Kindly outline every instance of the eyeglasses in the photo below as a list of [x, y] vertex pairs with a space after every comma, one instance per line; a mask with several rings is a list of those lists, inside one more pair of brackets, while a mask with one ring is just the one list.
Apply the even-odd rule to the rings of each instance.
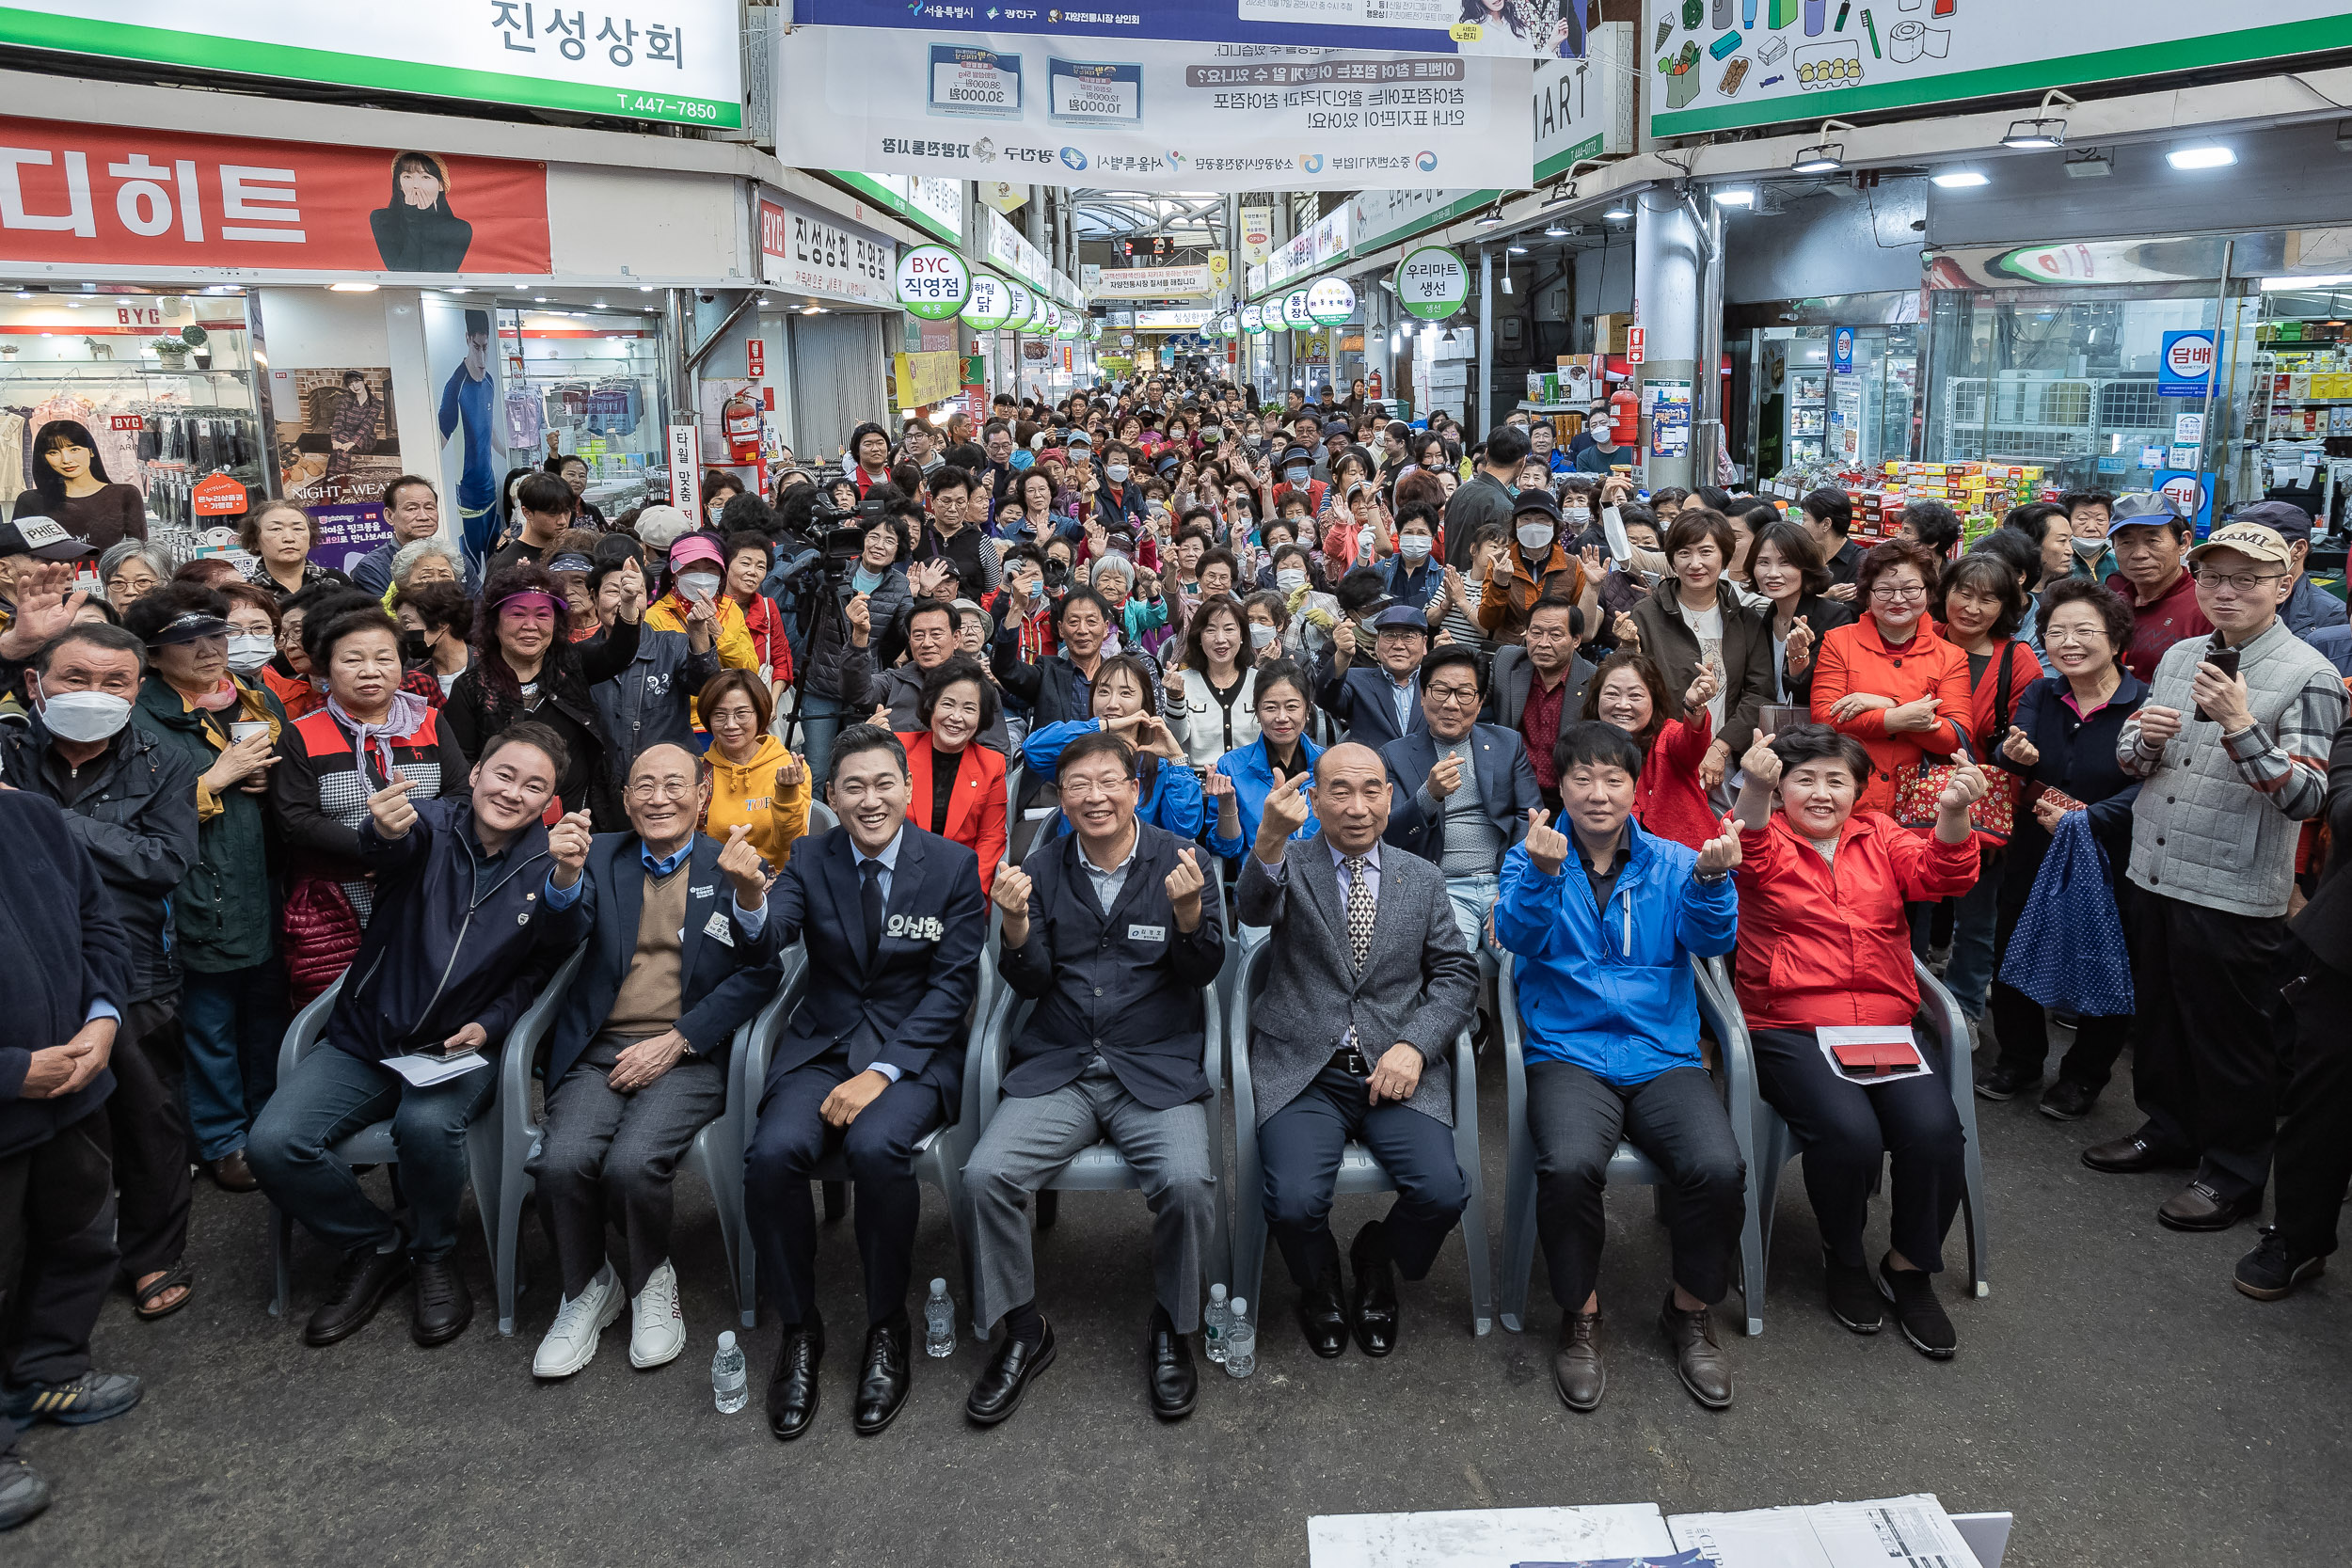
[[1870, 597], [1876, 601], [1892, 602], [1926, 598], [1928, 592], [1924, 585], [1914, 584], [1907, 586], [1892, 586], [1883, 585], [1872, 588]]
[[658, 799], [678, 801], [690, 799], [695, 793], [696, 785], [691, 781], [671, 779], [662, 781], [647, 780], [633, 781], [628, 787], [627, 796], [633, 800], [649, 802]]
[[1432, 686], [1426, 689], [1428, 698], [1440, 704], [1468, 704], [1476, 703], [1478, 694], [1475, 689], [1452, 686]]
[[2191, 573], [2198, 584], [2217, 591], [2243, 594], [2255, 593], [2265, 585], [2280, 579], [2285, 574], [2276, 573], [2249, 574], [2220, 574], [2209, 571], [2199, 571]]
[[1075, 779], [1062, 781], [1059, 785], [1061, 795], [1075, 801], [1101, 797], [1114, 797], [1134, 784], [1133, 780], [1122, 777], [1111, 780]]

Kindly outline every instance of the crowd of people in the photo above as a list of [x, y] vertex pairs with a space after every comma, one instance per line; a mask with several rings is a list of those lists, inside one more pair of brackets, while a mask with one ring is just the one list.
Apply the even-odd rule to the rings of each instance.
[[[1794, 1133], [1836, 1321], [1948, 1358], [1958, 1337], [1933, 1285], [1963, 1188], [1953, 1061], [1916, 1019], [1927, 965], [1971, 1023], [1976, 1094], [2079, 1120], [2129, 1045], [2140, 1126], [2081, 1153], [2094, 1171], [2184, 1173], [2157, 1214], [2171, 1228], [2217, 1231], [2276, 1205], [2235, 1285], [2275, 1301], [2322, 1269], [2352, 1168], [2352, 1055], [2329, 1022], [2352, 998], [2352, 752], [2345, 607], [2305, 575], [2312, 520], [2282, 501], [2245, 506], [2201, 540], [2162, 496], [2086, 494], [2019, 507], [1981, 538], [1926, 500], [1884, 541], [1855, 539], [1850, 499], [1635, 488], [1606, 406], [1568, 449], [1517, 415], [1474, 444], [1443, 414], [1408, 427], [1357, 388], [1264, 408], [1232, 383], [1151, 377], [1124, 389], [854, 431], [838, 464], [787, 464], [766, 495], [713, 471], [697, 506], [597, 513], [577, 459], [509, 475], [481, 558], [449, 538], [431, 481], [387, 487], [392, 541], [344, 574], [316, 563], [317, 524], [283, 502], [246, 517], [243, 556], [173, 561], [133, 533], [98, 554], [83, 519], [19, 512], [0, 531], [1, 916], [22, 961], [0, 1052], [0, 1213], [24, 1239], [0, 1335], [0, 1393], [13, 1425], [103, 1421], [139, 1401], [139, 1378], [94, 1365], [91, 1329], [118, 1285], [142, 1322], [179, 1312], [204, 1288], [187, 1256], [193, 1182], [264, 1196], [335, 1257], [301, 1332], [319, 1347], [352, 1337], [402, 1291], [421, 1346], [457, 1337], [474, 1309], [457, 1257], [470, 1135], [499, 1088], [487, 1063], [532, 1000], [563, 986], [538, 1060], [546, 1129], [531, 1165], [561, 1289], [532, 1371], [572, 1376], [625, 1314], [632, 1366], [662, 1366], [689, 1340], [670, 1251], [674, 1170], [727, 1099], [727, 1052], [803, 956], [801, 994], [746, 1104], [742, 1221], [779, 1336], [764, 1406], [776, 1438], [808, 1431], [823, 1388], [813, 1180], [847, 1171], [864, 1289], [851, 1424], [879, 1433], [908, 1397], [917, 1153], [957, 1117], [983, 968], [1032, 1006], [961, 1179], [970, 1301], [995, 1343], [966, 1405], [980, 1426], [1008, 1419], [1057, 1354], [1028, 1241], [1036, 1195], [1079, 1151], [1107, 1139], [1134, 1168], [1153, 1217], [1146, 1395], [1164, 1420], [1189, 1414], [1219, 1204], [1203, 1011], [1244, 964], [1258, 977], [1248, 1039], [1265, 1215], [1313, 1354], [1384, 1355], [1470, 1191], [1454, 1154], [1455, 1051], [1492, 1037], [1507, 965], [1527, 1063], [1538, 1227], [1560, 1315], [1555, 1390], [1588, 1412], [1607, 1386], [1597, 1285], [1608, 1160], [1629, 1139], [1664, 1172], [1673, 1264], [1658, 1323], [1690, 1394], [1721, 1409], [1734, 1380], [1710, 1314], [1733, 1284], [1745, 1173], [1696, 1002], [1702, 968], [1724, 958], [1766, 1101]], [[1346, 1145], [1378, 1158], [1397, 1196], [1342, 1248], [1329, 1219]], [[396, 1208], [335, 1147], [387, 1120], [399, 1163]], [[0, 1526], [44, 1507], [47, 1483], [12, 1448], [0, 1462]], [[334, 989], [316, 1048], [280, 1054], [292, 1013]], [[1891, 1245], [1868, 1258], [1864, 1219], [1890, 1155]]]

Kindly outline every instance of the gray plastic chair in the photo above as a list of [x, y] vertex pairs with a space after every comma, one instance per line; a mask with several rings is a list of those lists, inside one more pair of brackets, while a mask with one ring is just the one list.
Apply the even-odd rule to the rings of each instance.
[[[1528, 1120], [1523, 1024], [1516, 1003], [1516, 958], [1502, 966], [1497, 983], [1508, 1099], [1509, 1150], [1500, 1286], [1502, 1323], [1510, 1332], [1522, 1332], [1537, 1236], [1535, 1151]], [[1734, 1138], [1746, 1167], [1746, 1213], [1742, 1227], [1740, 1256], [1746, 1334], [1761, 1334], [1762, 1230], [1759, 1216], [1759, 1178], [1753, 1145], [1758, 1099], [1751, 1052], [1743, 1022], [1722, 980], [1720, 958], [1693, 963], [1700, 1016], [1719, 1044], [1721, 1071]], [[1610, 1187], [1648, 1186], [1655, 1191], [1661, 1218], [1667, 1199], [1661, 1170], [1631, 1143], [1621, 1140], [1606, 1169]]]
[[[1957, 1003], [1931, 971], [1915, 957], [1915, 972], [1922, 1003], [1915, 1022], [1942, 1051], [1943, 1062], [1931, 1065], [1944, 1075], [1963, 1132], [1963, 1217], [1967, 1232], [1971, 1292], [1979, 1297], [1989, 1294], [1987, 1208], [1974, 1097], [1971, 1056], [1973, 1042]], [[1750, 1166], [1761, 1188], [1752, 1201], [1762, 1217], [1762, 1246], [1769, 1257], [1775, 1196], [1783, 1168], [1800, 1153], [1792, 1130], [1758, 1092], [1756, 1100], [1756, 1151]], [[1760, 1310], [1764, 1277], [1760, 1263], [1748, 1274], [1755, 1286], [1750, 1310]]]
[[831, 831], [839, 825], [837, 816], [829, 805], [820, 800], [813, 800], [810, 809], [807, 836], [813, 837]]
[[[1260, 1286], [1267, 1231], [1254, 1095], [1248, 1059], [1250, 1006], [1266, 982], [1265, 960], [1271, 942], [1263, 939], [1240, 952], [1228, 1028], [1235, 1125], [1236, 1163], [1231, 1294], [1248, 1299], [1252, 1322], [1263, 1322]], [[1475, 1061], [1469, 1029], [1455, 1040], [1453, 1061], [1455, 1159], [1469, 1184], [1470, 1196], [1460, 1223], [1470, 1274], [1474, 1335], [1486, 1335], [1493, 1327], [1492, 1285], [1478, 1138]], [[1391, 1177], [1362, 1144], [1351, 1141], [1344, 1147], [1334, 1196], [1377, 1194], [1395, 1190]]]
[[[1211, 1172], [1218, 1189], [1211, 1259], [1230, 1259], [1232, 1252], [1230, 1211], [1225, 1191], [1222, 1086], [1223, 1037], [1217, 981], [1201, 988], [1204, 1026], [1203, 1069], [1211, 1093], [1206, 1105]], [[1000, 983], [996, 1002], [979, 1037], [977, 1142], [1001, 1105], [1003, 1078], [1010, 1046], [1034, 1012], [1035, 1004]], [[1051, 1227], [1057, 1196], [1063, 1192], [1113, 1192], [1136, 1188], [1140, 1184], [1126, 1159], [1106, 1139], [1080, 1151], [1037, 1193], [1036, 1222], [1039, 1229]], [[975, 1335], [985, 1339], [988, 1330], [975, 1323]]]
[[[967, 1016], [967, 1048], [959, 1114], [956, 1121], [934, 1130], [917, 1144], [913, 1164], [915, 1176], [940, 1191], [946, 1202], [949, 1225], [961, 1253], [961, 1173], [976, 1135], [980, 1028], [976, 1010]], [[739, 1036], [735, 1053], [740, 1064], [740, 1113], [736, 1121], [737, 1149], [746, 1155], [753, 1138], [769, 1068], [775, 1048], [806, 990], [808, 975], [805, 962], [793, 969], [775, 999], [748, 1025], [749, 1038]], [[755, 1326], [757, 1254], [748, 1228], [742, 1157], [733, 1161], [724, 1179], [731, 1183], [734, 1211], [744, 1227], [735, 1260], [744, 1327]], [[812, 1175], [825, 1189], [827, 1220], [840, 1217], [833, 1195], [842, 1193], [845, 1206], [849, 1174], [845, 1156], [836, 1148], [821, 1158]]]
[[[497, 1108], [501, 1129], [501, 1159], [494, 1259], [501, 1334], [514, 1334], [518, 1296], [528, 1287], [520, 1262], [520, 1235], [524, 1205], [535, 1196], [535, 1181], [526, 1164], [539, 1151], [544, 1132], [542, 1107], [533, 1107], [531, 1085], [537, 1071], [537, 1056], [554, 1012], [549, 1008], [535, 1031], [519, 1024], [510, 1037], [500, 1066], [501, 1077]], [[719, 1116], [697, 1132], [684, 1161], [711, 1188], [731, 1281], [740, 1281], [736, 1260], [745, 1243], [741, 1212], [741, 1096], [739, 1064], [751, 1022], [736, 1031], [726, 1066], [726, 1100]], [[797, 945], [783, 956], [787, 976], [803, 958]], [[750, 1304], [739, 1298], [739, 1310], [745, 1327], [753, 1323]]]
[[[488, 1248], [495, 1261], [499, 1253], [498, 1219], [501, 1186], [501, 1124], [495, 1098], [467, 1131], [469, 1174]], [[281, 1084], [293, 1073], [303, 1057], [318, 1047], [346, 973], [295, 1015], [282, 1041], [278, 1071]], [[347, 1164], [398, 1164], [389, 1117], [358, 1130], [333, 1146], [329, 1152]], [[294, 1218], [271, 1203], [271, 1243], [275, 1293], [268, 1310], [281, 1317], [290, 1309]], [[585, 953], [584, 948], [564, 962], [537, 999], [510, 1030], [508, 1038], [543, 1033]]]

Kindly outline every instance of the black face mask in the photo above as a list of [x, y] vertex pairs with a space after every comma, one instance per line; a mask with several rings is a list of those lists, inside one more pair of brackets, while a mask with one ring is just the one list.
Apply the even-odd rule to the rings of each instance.
[[403, 630], [398, 637], [401, 655], [405, 663], [412, 665], [422, 663], [430, 657], [429, 636], [426, 632], [420, 630]]

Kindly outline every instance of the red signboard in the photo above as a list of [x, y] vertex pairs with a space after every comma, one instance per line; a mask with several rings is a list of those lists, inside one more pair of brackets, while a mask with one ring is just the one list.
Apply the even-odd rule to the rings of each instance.
[[747, 363], [746, 374], [751, 380], [764, 380], [764, 341], [757, 338], [749, 339], [746, 346]]
[[1627, 353], [1626, 357], [1629, 363], [1636, 365], [1644, 363], [1645, 331], [1644, 327], [1635, 326], [1628, 329]]
[[191, 492], [191, 509], [199, 515], [239, 515], [246, 511], [248, 503], [247, 494], [243, 484], [226, 474], [214, 474], [199, 482]]
[[386, 149], [349, 148], [0, 118], [0, 261], [169, 269], [226, 267], [277, 271], [542, 276], [551, 273], [544, 164]]

